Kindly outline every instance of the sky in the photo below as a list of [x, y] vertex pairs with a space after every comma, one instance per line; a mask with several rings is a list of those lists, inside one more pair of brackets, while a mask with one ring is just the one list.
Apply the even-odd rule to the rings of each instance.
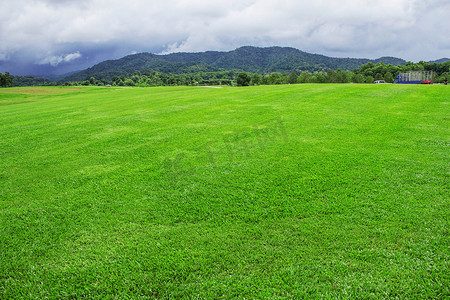
[[421, 60], [428, 61], [450, 56], [450, 0], [328, 0], [217, 0], [211, 1], [199, 0], [5, 0], [0, 0], [0, 72], [8, 71], [15, 75], [61, 74], [84, 69], [105, 60], [117, 59], [130, 54], [145, 52], [160, 54], [175, 52], [229, 51], [242, 46], [256, 46], [260, 47], [279, 46], [293, 47], [307, 52], [336, 57], [377, 58], [384, 56], [393, 56], [416, 62]]

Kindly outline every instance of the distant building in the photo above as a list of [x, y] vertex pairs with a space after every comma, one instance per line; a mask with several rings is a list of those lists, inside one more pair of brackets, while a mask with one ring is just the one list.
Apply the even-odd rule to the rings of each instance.
[[410, 71], [408, 72], [399, 74], [394, 82], [394, 83], [405, 84], [430, 84], [433, 82], [434, 78], [434, 72], [432, 71]]

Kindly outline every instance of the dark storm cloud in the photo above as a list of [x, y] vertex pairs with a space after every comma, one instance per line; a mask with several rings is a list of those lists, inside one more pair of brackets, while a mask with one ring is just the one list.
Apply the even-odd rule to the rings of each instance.
[[397, 56], [413, 61], [434, 59], [450, 55], [450, 45], [448, 19], [450, 1], [387, 0], [368, 1], [350, 0], [331, 1], [277, 0], [222, 0], [206, 2], [202, 0], [177, 0], [155, 1], [133, 0], [124, 1], [110, 0], [20, 0], [12, 1], [0, 0], [0, 71], [9, 62], [20, 60], [22, 65], [32, 65], [63, 71], [76, 66], [80, 69], [105, 59], [116, 58], [135, 52], [162, 52], [220, 50], [230, 50], [243, 45], [266, 46], [290, 46], [311, 52], [343, 57], [363, 57], [374, 58], [386, 55]]

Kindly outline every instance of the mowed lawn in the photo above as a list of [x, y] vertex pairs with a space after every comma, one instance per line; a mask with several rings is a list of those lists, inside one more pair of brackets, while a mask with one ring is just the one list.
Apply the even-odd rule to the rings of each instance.
[[392, 85], [328, 85], [324, 84], [222, 88], [188, 87], [136, 88], [26, 88], [0, 89], [0, 299], [84, 299], [265, 298], [450, 298], [449, 187], [449, 110], [450, 90], [448, 86]]

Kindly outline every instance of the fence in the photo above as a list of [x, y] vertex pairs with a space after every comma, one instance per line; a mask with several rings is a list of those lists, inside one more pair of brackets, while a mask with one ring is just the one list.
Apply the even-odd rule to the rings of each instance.
[[408, 84], [430, 84], [433, 82], [434, 78], [434, 72], [432, 71], [409, 71], [411, 72], [401, 73], [396, 77], [395, 83]]

